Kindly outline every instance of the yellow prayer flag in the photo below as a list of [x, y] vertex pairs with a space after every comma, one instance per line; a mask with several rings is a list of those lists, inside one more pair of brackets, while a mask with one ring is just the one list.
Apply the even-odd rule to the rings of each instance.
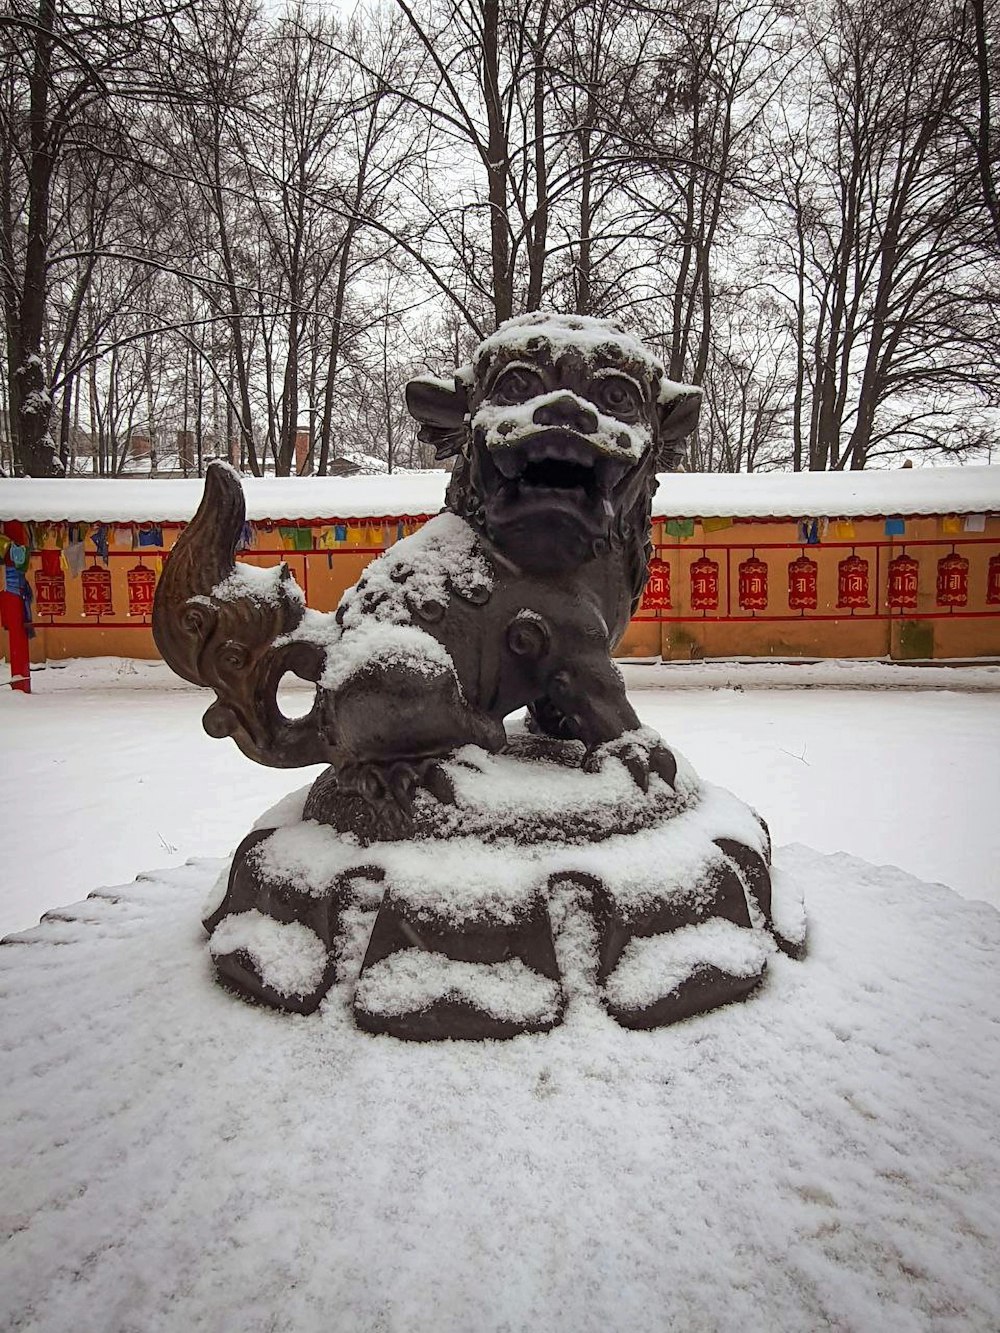
[[960, 516], [950, 515], [942, 518], [941, 525], [943, 533], [952, 535], [961, 533], [963, 530], [963, 523]]
[[730, 517], [718, 517], [707, 517], [702, 519], [702, 524], [704, 531], [709, 532], [719, 531], [732, 526], [734, 520]]

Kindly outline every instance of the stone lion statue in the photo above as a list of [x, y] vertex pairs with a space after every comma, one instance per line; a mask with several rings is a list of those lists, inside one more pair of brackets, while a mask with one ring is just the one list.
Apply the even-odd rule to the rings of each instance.
[[[701, 390], [672, 382], [639, 339], [606, 320], [534, 313], [503, 324], [449, 380], [423, 376], [407, 385], [406, 404], [439, 459], [455, 459], [444, 511], [375, 560], [330, 615], [310, 611], [285, 565], [263, 571], [234, 561], [245, 510], [238, 473], [222, 462], [209, 465], [203, 502], [171, 553], [157, 591], [152, 630], [162, 655], [178, 674], [217, 693], [203, 721], [210, 735], [232, 737], [249, 758], [274, 766], [329, 765], [306, 796], [296, 818], [340, 838], [326, 887], [305, 906], [293, 871], [264, 856], [258, 829], [236, 854], [224, 902], [206, 918], [220, 975], [243, 994], [288, 1008], [314, 1008], [336, 975], [336, 917], [362, 881], [384, 884], [365, 969], [389, 964], [416, 932], [425, 951], [456, 964], [496, 966], [519, 959], [554, 984], [558, 980], [549, 921], [535, 896], [499, 926], [487, 908], [458, 922], [445, 900], [406, 903], [391, 891], [392, 874], [369, 851], [478, 833], [487, 845], [540, 846], [566, 840], [565, 820], [557, 833], [540, 800], [515, 815], [492, 808], [488, 779], [470, 797], [469, 772], [489, 773], [489, 756], [518, 752], [523, 763], [569, 766], [578, 785], [613, 770], [627, 783], [601, 817], [592, 797], [575, 807], [587, 841], [661, 824], [696, 804], [697, 780], [634, 712], [612, 655], [641, 597], [650, 553], [650, 513], [657, 472], [671, 469], [699, 417]], [[770, 924], [767, 834], [753, 814], [709, 839], [709, 916], [727, 902], [728, 923], [751, 935], [753, 924]], [[489, 1015], [454, 984], [422, 1007], [379, 1019], [377, 988], [368, 983], [364, 1025], [409, 1036], [500, 1035], [551, 1024], [562, 1000], [553, 1000], [544, 1019]], [[258, 916], [311, 930], [324, 946], [314, 953], [314, 984], [291, 992], [267, 977]], [[584, 866], [569, 877], [604, 905], [593, 909], [624, 951], [636, 922], [607, 896], [605, 881]], [[275, 702], [278, 684], [288, 670], [317, 685], [315, 703], [307, 716], [288, 720]], [[715, 987], [697, 993], [715, 1004], [759, 981], [763, 963]], [[365, 866], [343, 864], [343, 847], [369, 850]], [[503, 721], [524, 708], [528, 719], [513, 740]], [[257, 945], [231, 922], [254, 914]], [[690, 999], [659, 1019], [691, 1012]], [[610, 976], [612, 958], [606, 949], [600, 967]]]

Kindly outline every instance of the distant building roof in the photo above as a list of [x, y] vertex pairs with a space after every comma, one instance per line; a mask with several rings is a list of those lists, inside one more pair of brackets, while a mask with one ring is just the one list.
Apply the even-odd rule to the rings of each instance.
[[[1000, 512], [1000, 465], [854, 472], [660, 475], [653, 508], [657, 518], [758, 518], [845, 517]], [[414, 517], [436, 513], [443, 505], [447, 473], [431, 471], [336, 477], [244, 479], [248, 519], [316, 520]], [[128, 477], [117, 479], [0, 479], [0, 520], [46, 521], [163, 522], [188, 520], [198, 506], [203, 486], [199, 479], [156, 480]]]

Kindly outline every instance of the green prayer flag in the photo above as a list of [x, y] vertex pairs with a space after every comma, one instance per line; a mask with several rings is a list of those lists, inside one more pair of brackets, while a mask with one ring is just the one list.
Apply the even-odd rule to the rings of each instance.
[[667, 534], [674, 537], [683, 540], [694, 535], [694, 519], [669, 519], [666, 525]]

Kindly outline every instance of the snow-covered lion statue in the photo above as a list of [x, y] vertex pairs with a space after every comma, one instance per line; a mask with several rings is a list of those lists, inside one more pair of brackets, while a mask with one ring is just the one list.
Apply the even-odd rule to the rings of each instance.
[[[761, 981], [770, 949], [802, 952], [802, 910], [773, 896], [767, 831], [761, 819], [728, 792], [706, 785], [635, 715], [612, 655], [642, 594], [650, 551], [650, 508], [658, 471], [669, 470], [698, 419], [700, 390], [671, 382], [640, 340], [607, 321], [535, 313], [503, 324], [449, 381], [423, 376], [407, 385], [408, 408], [440, 459], [455, 458], [444, 511], [372, 562], [332, 614], [309, 610], [286, 565], [264, 570], [234, 560], [245, 513], [239, 475], [225, 463], [210, 464], [202, 505], [173, 548], [157, 590], [153, 628], [162, 655], [180, 676], [216, 691], [204, 725], [213, 736], [230, 736], [254, 761], [277, 766], [328, 765], [312, 786], [269, 811], [239, 848], [204, 919], [218, 976], [246, 997], [300, 1012], [312, 1012], [336, 982], [363, 1028], [413, 1038], [506, 1036], [553, 1027], [573, 994], [589, 990], [624, 1026], [654, 1027], [744, 996]], [[277, 706], [277, 686], [288, 671], [316, 684], [315, 703], [306, 716], [289, 720]]]

